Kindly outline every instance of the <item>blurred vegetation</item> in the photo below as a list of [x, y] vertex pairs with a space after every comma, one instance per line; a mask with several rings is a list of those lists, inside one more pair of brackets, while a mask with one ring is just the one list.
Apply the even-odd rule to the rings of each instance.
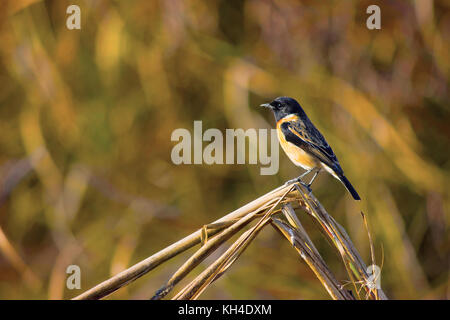
[[[192, 130], [193, 120], [202, 120], [204, 128], [273, 128], [274, 122], [271, 113], [256, 106], [281, 95], [296, 97], [332, 146], [350, 180], [363, 199], [360, 204], [352, 200], [340, 183], [323, 172], [314, 182], [314, 192], [328, 211], [344, 226], [363, 257], [370, 263], [369, 245], [359, 210], [365, 211], [371, 225], [379, 265], [384, 254], [381, 284], [388, 296], [395, 299], [449, 299], [449, 149], [450, 143], [449, 72], [450, 5], [448, 1], [229, 1], [225, 0], [205, 1], [53, 1], [13, 0], [0, 3], [0, 299], [53, 299], [70, 298], [301, 173], [280, 151], [280, 172], [273, 176], [260, 176], [260, 165], [174, 165], [171, 161], [171, 132], [178, 127]], [[326, 291], [286, 241], [271, 229], [264, 230], [229, 272], [201, 296], [212, 299], [328, 299]], [[186, 258], [185, 254], [163, 265], [145, 277], [111, 295], [111, 299], [149, 299]], [[344, 266], [319, 232], [310, 233], [321, 254], [340, 279], [346, 279]], [[82, 273], [81, 290], [66, 290], [66, 267], [72, 263], [80, 266]], [[81, 6], [81, 30], [66, 29], [66, 7], [73, 3]], [[372, 4], [380, 5], [382, 30], [366, 29], [366, 8]], [[191, 277], [202, 271], [203, 264]]]

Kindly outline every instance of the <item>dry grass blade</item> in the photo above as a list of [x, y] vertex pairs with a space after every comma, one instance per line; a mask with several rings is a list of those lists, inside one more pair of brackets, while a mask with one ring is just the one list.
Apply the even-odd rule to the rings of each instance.
[[370, 247], [371, 257], [372, 264], [376, 264], [374, 248], [372, 239], [367, 219], [364, 213], [361, 210], [361, 213], [366, 230], [367, 230]]

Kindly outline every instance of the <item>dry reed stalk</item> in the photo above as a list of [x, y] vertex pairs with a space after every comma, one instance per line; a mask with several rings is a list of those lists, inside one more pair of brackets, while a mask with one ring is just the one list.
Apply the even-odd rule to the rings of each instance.
[[235, 243], [212, 264], [176, 295], [173, 299], [181, 300], [188, 299], [196, 299], [205, 289], [231, 266], [247, 247], [265, 225], [270, 222], [270, 218], [275, 208], [293, 188], [292, 185], [265, 214], [254, 227], [244, 233]]
[[239, 219], [234, 223], [229, 226], [229, 227], [207, 242], [188, 259], [173, 275], [164, 286], [160, 288], [152, 298], [152, 300], [159, 300], [168, 294], [178, 282], [179, 282], [192, 270], [222, 244], [229, 239], [257, 217], [260, 210], [256, 210]]
[[[314, 220], [321, 226], [321, 230], [339, 252], [344, 263], [351, 282], [354, 286], [356, 293], [360, 299], [359, 291], [356, 286], [358, 284], [367, 291], [365, 292], [374, 299], [379, 299], [386, 300], [387, 298], [382, 289], [374, 288], [373, 280], [370, 274], [368, 274], [366, 265], [353, 244], [345, 230], [341, 225], [337, 223], [333, 217], [327, 213], [327, 212], [313, 194], [306, 189], [302, 184], [296, 184], [295, 186], [299, 193], [303, 197], [303, 202], [306, 206], [307, 211]], [[371, 239], [370, 232], [368, 237]]]
[[[354, 297], [347, 291], [343, 287], [335, 277], [324, 261], [312, 242], [307, 233], [297, 218], [294, 226], [292, 223], [288, 223], [272, 217], [272, 225], [282, 233], [291, 243], [314, 273], [333, 299], [338, 300], [354, 300]], [[290, 205], [285, 205], [282, 210], [289, 221], [291, 216], [296, 217], [294, 211]]]
[[[255, 225], [245, 232], [213, 263], [192, 281], [175, 295], [174, 299], [195, 299], [233, 264], [263, 228], [271, 224], [289, 240], [318, 278], [333, 299], [354, 299], [354, 297], [340, 285], [321, 257], [292, 208], [292, 204], [298, 204], [312, 217], [331, 244], [336, 248], [342, 258], [349, 277], [354, 286], [356, 294], [361, 298], [356, 284], [361, 284], [360, 288], [365, 288], [368, 297], [375, 299], [387, 299], [383, 291], [373, 287], [370, 276], [362, 259], [344, 229], [330, 216], [305, 185], [300, 182], [293, 185], [284, 185], [268, 193], [212, 223], [213, 227], [209, 233], [207, 226], [199, 230], [122, 272], [108, 280], [103, 282], [75, 298], [76, 299], [97, 299], [102, 298], [143, 275], [162, 263], [192, 247], [208, 237], [216, 235], [199, 248], [172, 276], [160, 290], [154, 295], [152, 299], [160, 299], [167, 295], [174, 287], [208, 256], [222, 244], [244, 228], [248, 224], [265, 212]], [[273, 217], [279, 210], [275, 210], [279, 204], [283, 205], [281, 211], [289, 222], [287, 223]], [[367, 220], [364, 221], [367, 229]]]
[[[74, 298], [75, 300], [96, 299], [100, 299], [112, 293], [121, 287], [139, 278], [164, 262], [193, 247], [201, 242], [203, 227], [195, 232], [138, 263], [88, 290]], [[240, 208], [213, 222], [212, 224], [220, 223], [238, 219], [256, 210], [261, 211], [263, 207], [272, 201], [276, 200], [283, 195], [285, 191], [289, 186], [281, 186], [254, 200]], [[218, 233], [221, 229], [213, 229], [210, 235]]]

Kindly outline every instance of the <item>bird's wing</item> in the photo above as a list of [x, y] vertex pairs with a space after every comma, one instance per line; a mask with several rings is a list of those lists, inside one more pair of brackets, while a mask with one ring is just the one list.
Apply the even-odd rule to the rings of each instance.
[[288, 121], [281, 124], [281, 129], [285, 136], [287, 141], [292, 143], [308, 152], [335, 171], [338, 174], [342, 173], [342, 169], [336, 156], [331, 148], [322, 135], [314, 126], [310, 121], [307, 122], [300, 120]]

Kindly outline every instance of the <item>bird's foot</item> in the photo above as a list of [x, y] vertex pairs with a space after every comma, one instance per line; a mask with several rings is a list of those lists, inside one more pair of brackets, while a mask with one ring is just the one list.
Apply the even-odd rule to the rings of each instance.
[[298, 177], [293, 179], [292, 179], [285, 182], [284, 185], [285, 186], [292, 184], [301, 182], [302, 184], [303, 182], [300, 177]]
[[302, 178], [306, 176], [306, 175], [312, 171], [312, 169], [309, 169], [309, 170], [305, 172], [301, 175], [294, 179], [289, 180], [283, 185], [287, 185], [295, 183], [301, 183], [301, 184], [306, 186], [304, 182], [303, 183]]
[[312, 191], [310, 187], [311, 185], [312, 184], [307, 184], [303, 182], [301, 175], [300, 177], [295, 178], [287, 181], [284, 185], [285, 186], [292, 184], [299, 183], [311, 192]]
[[308, 190], [308, 195], [312, 194], [311, 183], [307, 184], [302, 181], [301, 177], [296, 177], [298, 178], [292, 179], [287, 181], [284, 185], [285, 186], [297, 183], [299, 183], [305, 188]]

